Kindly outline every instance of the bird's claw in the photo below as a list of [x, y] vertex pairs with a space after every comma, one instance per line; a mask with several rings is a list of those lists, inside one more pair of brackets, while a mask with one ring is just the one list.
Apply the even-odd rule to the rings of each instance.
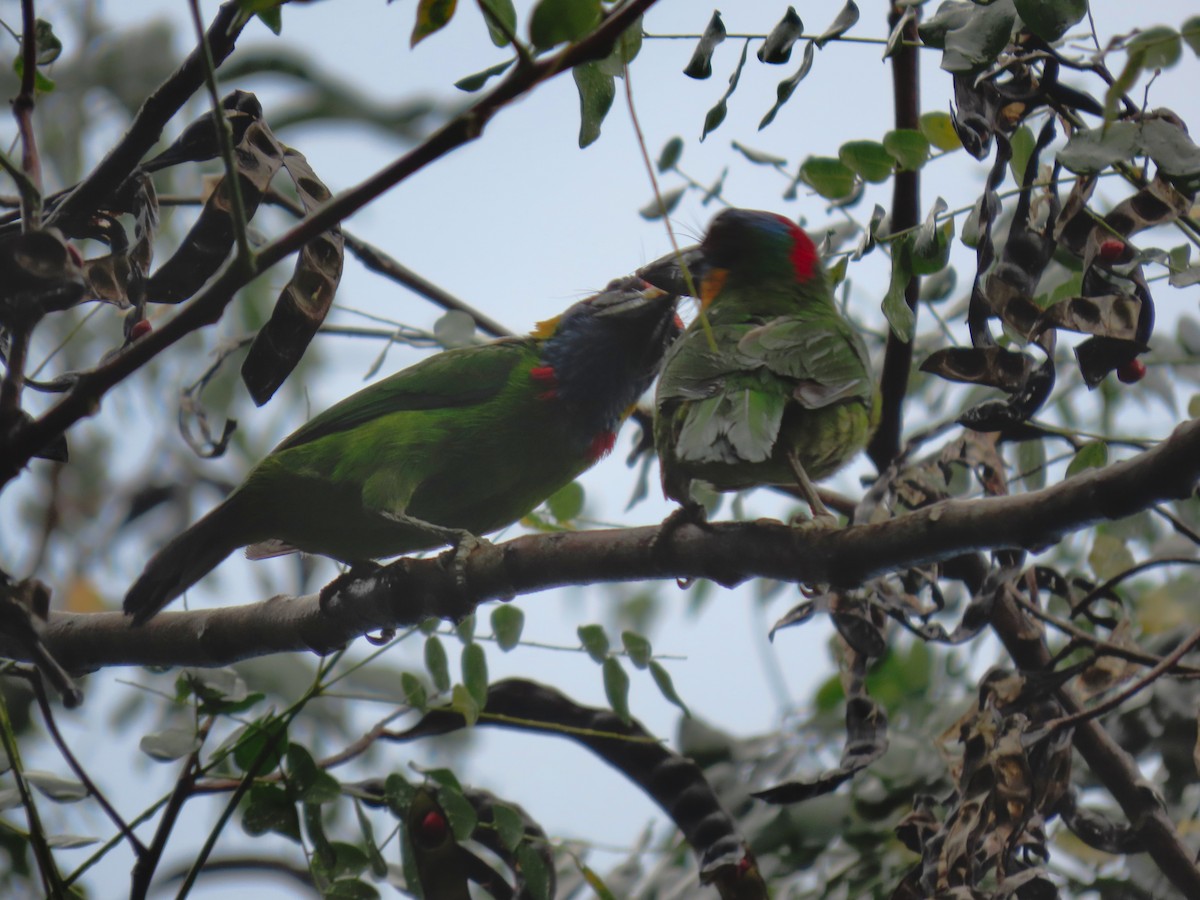
[[[661, 524], [657, 533], [651, 541], [650, 550], [652, 556], [656, 557], [660, 554], [667, 543], [681, 527], [689, 524], [704, 529], [710, 528], [706, 511], [703, 505], [694, 501], [690, 501], [683, 504], [672, 512]], [[681, 579], [680, 586], [685, 588], [690, 586], [692, 579]]]
[[456, 533], [456, 538], [453, 546], [439, 557], [443, 566], [448, 568], [454, 575], [456, 586], [464, 590], [467, 586], [466, 568], [468, 559], [476, 550], [493, 545], [492, 542], [464, 530], [455, 529]]
[[797, 530], [803, 530], [821, 532], [836, 530], [840, 527], [839, 517], [827, 511], [821, 512], [814, 512], [811, 518], [804, 518], [798, 515], [789, 522], [789, 526]]

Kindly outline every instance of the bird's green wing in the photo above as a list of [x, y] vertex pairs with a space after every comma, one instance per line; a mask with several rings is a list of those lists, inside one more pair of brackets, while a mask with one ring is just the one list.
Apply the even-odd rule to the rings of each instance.
[[474, 406], [493, 398], [503, 390], [513, 370], [521, 361], [535, 358], [536, 344], [532, 339], [512, 339], [447, 351], [431, 356], [417, 364], [367, 387], [316, 416], [283, 441], [273, 452], [294, 448], [332, 434], [349, 430], [395, 412]]
[[793, 396], [804, 408], [817, 409], [856, 398], [870, 405], [874, 391], [866, 348], [859, 334], [844, 320], [831, 316], [786, 316], [774, 319], [745, 333], [738, 342], [739, 354], [772, 373], [794, 383]]

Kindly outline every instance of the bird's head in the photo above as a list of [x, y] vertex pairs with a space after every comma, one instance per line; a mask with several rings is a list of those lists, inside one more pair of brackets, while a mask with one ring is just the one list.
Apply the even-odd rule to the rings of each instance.
[[[798, 225], [781, 215], [764, 211], [731, 208], [720, 212], [711, 222], [700, 245], [682, 249], [679, 254], [670, 254], [640, 269], [637, 274], [655, 286], [685, 294], [695, 294], [701, 302], [701, 309], [707, 309], [730, 278], [745, 284], [763, 283], [807, 285], [821, 279], [820, 260], [812, 240]], [[692, 287], [687, 286], [683, 271], [685, 265], [691, 277]]]

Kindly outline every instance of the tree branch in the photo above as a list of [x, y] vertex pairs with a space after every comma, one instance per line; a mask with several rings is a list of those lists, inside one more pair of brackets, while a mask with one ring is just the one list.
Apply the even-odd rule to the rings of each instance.
[[[708, 578], [729, 587], [751, 577], [848, 587], [896, 570], [956, 558], [970, 551], [1043, 548], [1096, 521], [1125, 517], [1160, 502], [1190, 496], [1200, 481], [1200, 419], [1185, 423], [1155, 448], [1101, 470], [1091, 470], [1041, 491], [1005, 497], [945, 501], [892, 520], [827, 532], [790, 528], [780, 523], [715, 523], [707, 526], [681, 525], [658, 542], [659, 526], [525, 536], [475, 550], [465, 561], [465, 590], [440, 559], [404, 559], [332, 591], [322, 611], [316, 595], [297, 598], [276, 597], [258, 603], [196, 612], [163, 613], [136, 630], [121, 613], [52, 613], [42, 639], [68, 670], [81, 671], [114, 665], [218, 666], [269, 653], [305, 651], [327, 653], [368, 632], [417, 624], [428, 617], [456, 617], [472, 612], [478, 603], [568, 585], [655, 579]], [[0, 639], [0, 653], [22, 660], [24, 650]]]

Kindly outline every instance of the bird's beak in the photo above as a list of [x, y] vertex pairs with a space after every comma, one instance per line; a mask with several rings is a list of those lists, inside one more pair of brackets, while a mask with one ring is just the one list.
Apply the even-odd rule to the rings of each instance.
[[608, 290], [618, 296], [610, 300], [603, 307], [598, 309], [596, 315], [602, 317], [634, 317], [661, 310], [667, 306], [673, 307], [676, 297], [668, 292], [635, 279], [641, 285], [639, 290], [630, 285], [622, 285], [614, 291], [612, 284]]
[[686, 296], [696, 296], [699, 292], [704, 273], [707, 267], [703, 254], [699, 245], [684, 248], [678, 253], [672, 252], [640, 268], [636, 274], [650, 284], [672, 294]]

